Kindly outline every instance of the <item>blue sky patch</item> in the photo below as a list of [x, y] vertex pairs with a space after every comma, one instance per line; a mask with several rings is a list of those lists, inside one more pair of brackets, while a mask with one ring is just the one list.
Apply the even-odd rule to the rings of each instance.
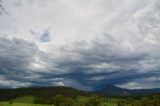
[[50, 40], [50, 34], [48, 30], [46, 31], [44, 31], [41, 36], [40, 39], [41, 42], [46, 43], [44, 42], [49, 42]]

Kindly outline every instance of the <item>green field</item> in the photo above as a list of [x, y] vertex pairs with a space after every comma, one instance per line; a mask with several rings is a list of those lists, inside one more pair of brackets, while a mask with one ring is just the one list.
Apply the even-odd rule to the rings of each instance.
[[[13, 103], [11, 106], [54, 106], [52, 105], [37, 104], [25, 103], [15, 103], [17, 102]], [[103, 105], [101, 106], [117, 106], [117, 104], [115, 103], [103, 103]], [[0, 102], [0, 106], [10, 106], [9, 103], [7, 102]]]
[[17, 103], [31, 103], [29, 104], [34, 103], [35, 97], [33, 96], [27, 95], [29, 96], [23, 96], [15, 99], [14, 102]]
[[103, 104], [102, 102], [102, 106], [117, 106], [117, 103], [122, 100], [124, 99], [114, 98], [105, 98]]
[[117, 103], [103, 103], [102, 106], [117, 106]]
[[[14, 100], [13, 99], [13, 103], [14, 104], [10, 105], [9, 102], [0, 102], [0, 106], [54, 106], [55, 105], [50, 105], [38, 104], [34, 104], [35, 97], [33, 96], [31, 96], [27, 95], [29, 96], [24, 96], [17, 98]], [[102, 104], [102, 106], [117, 106], [117, 102], [121, 99], [112, 98], [108, 98], [110, 99], [106, 98]], [[77, 99], [79, 101], [84, 101], [88, 100], [88, 98], [83, 96], [78, 96]]]
[[[37, 104], [24, 103], [15, 103], [17, 102], [14, 103], [10, 106], [52, 106], [54, 105], [49, 105]], [[9, 106], [11, 105], [7, 102], [0, 102], [0, 106]]]
[[[14, 100], [12, 105], [11, 106], [51, 106], [51, 105], [37, 104], [32, 103], [34, 102], [35, 98], [36, 97], [32, 96], [27, 95], [29, 96], [24, 96], [17, 98]], [[0, 106], [10, 106], [10, 105], [9, 102], [0, 102]], [[53, 105], [52, 104], [52, 106], [53, 106]]]

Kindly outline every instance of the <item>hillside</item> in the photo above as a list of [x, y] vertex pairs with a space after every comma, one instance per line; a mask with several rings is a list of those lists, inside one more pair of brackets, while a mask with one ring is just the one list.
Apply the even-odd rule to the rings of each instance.
[[160, 89], [145, 89], [133, 90], [125, 89], [112, 85], [106, 85], [103, 89], [95, 91], [91, 91], [91, 92], [86, 91], [78, 90], [74, 88], [62, 86], [42, 87], [23, 88], [11, 89], [0, 89], [0, 101], [10, 100], [13, 99], [17, 98], [16, 101], [20, 101], [23, 102], [21, 98], [22, 97], [26, 98], [25, 99], [25, 101], [33, 101], [35, 96], [36, 99], [37, 98], [42, 98], [49, 99], [56, 95], [63, 95], [65, 97], [74, 98], [78, 96], [86, 96], [86, 97], [90, 96], [94, 94], [98, 94], [106, 96], [116, 96], [120, 97], [135, 96], [140, 96], [147, 95], [158, 94], [160, 93]]
[[57, 87], [41, 87], [37, 88], [39, 87], [31, 88], [25, 88], [9, 89], [1, 89], [0, 92], [0, 98], [1, 102], [3, 100], [8, 100], [13, 99], [24, 96], [29, 95], [34, 96], [40, 98], [44, 98], [48, 99], [51, 98], [56, 95], [62, 95], [66, 97], [73, 98], [80, 95], [81, 96], [88, 96], [92, 94], [89, 92], [84, 91], [75, 89], [70, 87], [60, 86], [62, 87], [58, 86], [55, 86]]
[[133, 90], [121, 88], [113, 85], [107, 85], [102, 89], [94, 92], [99, 93], [100, 93], [106, 96], [140, 96], [144, 95], [157, 94], [158, 93], [159, 95], [160, 91], [160, 88], [148, 89], [133, 89]]

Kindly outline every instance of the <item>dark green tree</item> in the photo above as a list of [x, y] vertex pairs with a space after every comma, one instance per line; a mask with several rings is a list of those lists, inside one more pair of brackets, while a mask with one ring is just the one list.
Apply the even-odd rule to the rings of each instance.
[[13, 104], [13, 100], [10, 100], [9, 103], [10, 106]]
[[86, 105], [87, 106], [101, 106], [101, 101], [99, 97], [97, 96], [92, 96], [94, 97], [90, 97]]
[[57, 95], [52, 98], [52, 103], [56, 106], [64, 106], [65, 100], [64, 96], [60, 95]]
[[160, 106], [160, 96], [156, 95], [155, 94], [152, 98], [151, 104], [154, 106]]
[[150, 100], [146, 97], [142, 97], [140, 101], [141, 102], [141, 106], [150, 106], [150, 101], [149, 103]]

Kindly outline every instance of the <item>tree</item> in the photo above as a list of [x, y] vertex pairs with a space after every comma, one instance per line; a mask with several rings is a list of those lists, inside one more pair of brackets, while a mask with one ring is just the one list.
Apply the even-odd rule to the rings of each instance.
[[10, 106], [13, 104], [13, 100], [10, 100], [9, 103]]
[[99, 97], [97, 96], [92, 96], [94, 97], [90, 97], [86, 105], [87, 106], [101, 106], [101, 101]]
[[36, 98], [34, 101], [35, 104], [52, 104], [50, 100], [48, 99], [40, 98]]
[[78, 106], [80, 105], [75, 105], [75, 101], [72, 99], [67, 97], [66, 99], [65, 97], [61, 95], [57, 95], [52, 98], [52, 103], [56, 106]]
[[65, 98], [61, 95], [57, 95], [52, 98], [52, 103], [56, 106], [63, 106], [65, 101]]
[[152, 98], [151, 104], [154, 106], [160, 106], [160, 96], [156, 95], [155, 94]]
[[124, 106], [124, 103], [120, 102], [119, 103], [118, 101], [117, 106]]
[[134, 99], [133, 98], [129, 98], [126, 100], [126, 104], [128, 104], [132, 106], [134, 105]]
[[74, 100], [69, 98], [65, 98], [65, 102], [64, 100], [65, 104], [64, 102], [65, 106], [75, 106], [75, 101]]
[[150, 100], [146, 97], [142, 97], [140, 103], [141, 101], [141, 106], [150, 106], [150, 101], [149, 103]]

